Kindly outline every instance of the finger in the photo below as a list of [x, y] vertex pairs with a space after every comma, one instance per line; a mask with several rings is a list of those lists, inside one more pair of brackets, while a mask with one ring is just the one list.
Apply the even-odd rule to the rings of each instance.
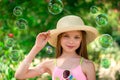
[[45, 40], [46, 43], [50, 38], [50, 36], [48, 36]]
[[50, 36], [50, 31], [51, 30], [47, 31], [47, 36]]
[[43, 33], [45, 37], [49, 37], [50, 35], [50, 31], [46, 31], [48, 32]]
[[44, 36], [46, 39], [50, 34], [50, 32], [41, 32], [43, 33], [39, 33], [37, 37]]

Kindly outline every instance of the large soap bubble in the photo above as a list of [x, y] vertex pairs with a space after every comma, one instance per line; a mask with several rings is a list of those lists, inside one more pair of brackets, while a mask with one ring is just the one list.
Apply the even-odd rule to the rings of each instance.
[[10, 54], [9, 58], [13, 61], [15, 62], [18, 61], [22, 60], [23, 56], [23, 53], [19, 50], [14, 50], [10, 51], [10, 52], [9, 56]]
[[5, 47], [9, 47], [7, 48], [12, 47], [15, 45], [15, 40], [12, 38], [6, 38], [5, 41]]
[[106, 58], [103, 58], [101, 61], [101, 66], [105, 68], [109, 68], [111, 64], [110, 60]]
[[22, 30], [27, 29], [28, 24], [27, 20], [23, 19], [25, 18], [20, 18], [20, 19], [16, 21], [16, 26], [17, 24], [18, 29]]
[[108, 19], [106, 14], [99, 14], [98, 16], [97, 14], [96, 20], [96, 24], [99, 26], [104, 26], [108, 23]]
[[112, 47], [113, 42], [113, 38], [108, 34], [104, 34], [100, 36], [98, 40], [98, 41], [101, 46], [101, 47], [106, 48], [110, 47], [111, 45]]
[[50, 0], [49, 4], [48, 5], [48, 10], [51, 14], [56, 15], [62, 12], [63, 10], [63, 4], [61, 0]]

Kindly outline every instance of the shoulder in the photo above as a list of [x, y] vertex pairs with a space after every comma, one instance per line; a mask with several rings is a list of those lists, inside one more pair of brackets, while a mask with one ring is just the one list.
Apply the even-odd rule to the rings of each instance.
[[83, 59], [82, 67], [83, 67], [85, 73], [92, 72], [90, 71], [95, 71], [95, 67], [93, 62], [92, 61], [87, 59]]
[[83, 59], [82, 68], [83, 72], [86, 74], [87, 78], [91, 80], [95, 80], [95, 68], [94, 64], [91, 60]]
[[88, 66], [93, 66], [94, 64], [92, 61], [84, 58], [83, 61], [83, 65]]

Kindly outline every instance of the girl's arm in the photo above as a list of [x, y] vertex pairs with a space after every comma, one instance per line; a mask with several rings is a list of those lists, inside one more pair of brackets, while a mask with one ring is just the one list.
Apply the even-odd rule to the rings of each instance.
[[31, 78], [39, 75], [44, 73], [48, 71], [46, 64], [46, 62], [42, 63], [35, 67], [31, 69], [29, 67], [32, 61], [40, 50], [45, 46], [49, 38], [50, 32], [44, 32], [39, 34], [37, 35], [39, 36], [37, 36], [35, 44], [29, 53], [21, 63], [19, 67], [15, 73], [15, 77], [18, 79], [22, 79]]

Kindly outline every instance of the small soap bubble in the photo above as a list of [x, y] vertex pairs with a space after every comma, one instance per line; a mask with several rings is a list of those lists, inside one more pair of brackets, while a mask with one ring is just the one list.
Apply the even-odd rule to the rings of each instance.
[[103, 58], [101, 61], [101, 66], [105, 68], [109, 68], [111, 64], [110, 60], [106, 58]]
[[16, 26], [17, 24], [18, 29], [23, 30], [27, 28], [28, 24], [27, 20], [23, 19], [25, 18], [20, 18], [20, 19], [16, 21]]
[[51, 46], [47, 46], [46, 49], [46, 53], [50, 54], [54, 51], [53, 50]]
[[97, 6], [93, 6], [90, 8], [90, 12], [94, 14], [98, 12], [98, 10]]
[[48, 5], [48, 10], [51, 14], [56, 15], [62, 12], [63, 10], [63, 4], [61, 0], [50, 0], [49, 4]]
[[96, 24], [99, 26], [104, 26], [108, 23], [108, 19], [106, 14], [99, 14], [96, 18]]
[[19, 6], [16, 6], [13, 10], [13, 14], [16, 16], [21, 16], [22, 14], [23, 9]]
[[20, 61], [22, 59], [23, 55], [19, 50], [12, 50], [10, 53], [10, 54], [9, 58], [13, 61], [15, 62], [16, 61]]
[[5, 46], [9, 48], [9, 47], [13, 47], [15, 43], [15, 40], [12, 38], [6, 38], [5, 41]]
[[104, 34], [100, 36], [98, 40], [99, 44], [104, 48], [108, 48], [108, 47], [112, 46], [113, 42], [113, 38], [108, 34]]

